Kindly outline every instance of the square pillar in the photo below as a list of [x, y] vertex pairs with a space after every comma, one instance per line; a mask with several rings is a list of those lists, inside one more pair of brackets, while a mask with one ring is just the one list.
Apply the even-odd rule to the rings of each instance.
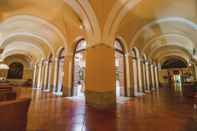
[[131, 55], [129, 54], [127, 54], [125, 58], [126, 58], [125, 62], [126, 66], [126, 76], [127, 80], [126, 78], [127, 82], [126, 80], [127, 86], [127, 96], [129, 97], [133, 97], [134, 95], [134, 86], [133, 77], [134, 77], [133, 73], [134, 75], [133, 70], [133, 59]]
[[33, 71], [34, 72], [33, 75], [33, 83], [32, 87], [33, 89], [37, 88], [37, 81], [38, 71], [38, 67], [35, 63]]
[[73, 64], [73, 58], [74, 58], [73, 54], [67, 54], [65, 55], [64, 64], [64, 73], [63, 88], [63, 96], [72, 96], [73, 92], [72, 94], [72, 82], [73, 78], [72, 80], [73, 72], [73, 67], [74, 69]]
[[155, 79], [154, 66], [155, 65], [151, 64], [151, 81], [152, 87], [151, 88], [153, 92], [155, 89]]
[[145, 68], [146, 74], [145, 72], [146, 77], [145, 75], [146, 79], [145, 77], [146, 81], [146, 92], [148, 92], [149, 94], [150, 90], [150, 77], [149, 79], [150, 75], [149, 68], [149, 63], [147, 61], [145, 64]]
[[159, 80], [158, 77], [159, 79], [158, 72], [158, 67], [156, 65], [154, 69], [155, 77], [155, 85], [156, 89], [159, 89]]
[[93, 47], [88, 48], [86, 51], [86, 65], [85, 84], [85, 92], [86, 104], [98, 108], [107, 108], [115, 105], [116, 101], [115, 88], [115, 61], [115, 56], [114, 49], [103, 44], [100, 44]]
[[146, 74], [144, 61], [141, 61], [141, 68], [142, 82], [142, 88], [144, 94], [145, 92], [147, 87], [146, 86]]
[[58, 58], [55, 58], [54, 61], [54, 67], [53, 74], [54, 72], [53, 77], [54, 75], [53, 80], [53, 93], [55, 94], [57, 90], [57, 83], [58, 79], [57, 81], [58, 73]]
[[143, 88], [142, 85], [143, 87], [142, 83], [143, 85], [142, 80], [142, 74], [141, 61], [139, 57], [137, 60], [137, 64], [138, 78], [138, 89], [139, 95], [143, 95]]
[[38, 78], [37, 89], [41, 89], [42, 83], [42, 75], [43, 65], [43, 61], [40, 61], [39, 66], [38, 64], [39, 68], [38, 73]]
[[195, 76], [195, 80], [197, 80], [197, 64], [194, 64], [194, 70]]

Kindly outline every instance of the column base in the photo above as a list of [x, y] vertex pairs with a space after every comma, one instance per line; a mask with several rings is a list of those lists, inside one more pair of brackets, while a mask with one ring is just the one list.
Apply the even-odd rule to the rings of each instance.
[[145, 90], [145, 93], [151, 93], [151, 91], [147, 90]]
[[63, 94], [63, 92], [58, 92], [60, 91], [56, 92], [53, 92], [54, 95], [58, 96], [62, 96]]
[[51, 92], [49, 91], [51, 90], [47, 89], [42, 90], [45, 92]]
[[72, 89], [68, 87], [63, 87], [63, 97], [71, 97], [73, 94], [71, 92]]
[[116, 105], [116, 99], [115, 92], [113, 91], [103, 92], [89, 91], [85, 91], [86, 104], [94, 107], [99, 109], [103, 109], [113, 107]]
[[142, 96], [146, 95], [142, 92], [136, 92], [135, 95], [136, 97], [141, 96]]
[[130, 93], [129, 97], [135, 97], [134, 87], [130, 88], [129, 89]]

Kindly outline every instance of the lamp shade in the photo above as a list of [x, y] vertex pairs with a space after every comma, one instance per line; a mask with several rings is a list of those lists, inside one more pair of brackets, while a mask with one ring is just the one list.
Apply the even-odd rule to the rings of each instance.
[[10, 67], [6, 64], [2, 63], [0, 63], [0, 70], [8, 70], [9, 68]]

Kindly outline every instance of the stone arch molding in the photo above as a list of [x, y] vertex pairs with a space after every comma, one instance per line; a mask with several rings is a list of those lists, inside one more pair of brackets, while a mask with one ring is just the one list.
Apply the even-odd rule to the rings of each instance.
[[11, 43], [7, 46], [6, 47], [4, 51], [1, 56], [4, 57], [7, 55], [5, 54], [9, 54], [13, 52], [13, 53], [15, 52], [19, 54], [22, 52], [25, 52], [26, 55], [30, 57], [32, 57], [32, 59], [36, 59], [39, 60], [46, 57], [46, 56], [42, 50], [33, 44], [24, 43], [20, 42], [16, 42], [16, 41], [12, 43]]
[[113, 43], [113, 42], [116, 32], [117, 31], [120, 24], [122, 20], [132, 8], [134, 8], [137, 4], [141, 2], [143, 0], [122, 0], [120, 1], [116, 1], [112, 8], [112, 9], [109, 14], [108, 19], [106, 21], [103, 32], [103, 42], [108, 43]]
[[[148, 50], [154, 50], [155, 48], [159, 48], [159, 47], [167, 45], [165, 46], [168, 46], [170, 44], [184, 47], [189, 51], [193, 50], [191, 49], [195, 47], [195, 45], [192, 41], [192, 40], [187, 37], [184, 36], [179, 34], [164, 34], [162, 35], [161, 35], [152, 39], [146, 43], [147, 44], [143, 47], [142, 51], [145, 52]], [[164, 40], [164, 42], [161, 41]]]
[[7, 44], [6, 43], [13, 38], [16, 38], [25, 39], [25, 37], [30, 38], [35, 41], [31, 42], [33, 44], [34, 44], [40, 48], [40, 49], [45, 50], [54, 54], [60, 46], [64, 46], [65, 50], [67, 50], [66, 39], [63, 34], [57, 27], [52, 24], [41, 18], [36, 16], [24, 15], [16, 15], [18, 16], [13, 16], [9, 17], [3, 21], [0, 25], [0, 32], [2, 33], [0, 43], [1, 41], [0, 46], [1, 44], [4, 48]]
[[99, 44], [99, 43], [103, 43], [111, 46], [112, 48], [113, 46], [113, 40], [114, 42], [116, 32], [122, 20], [130, 10], [142, 0], [126, 0], [116, 1], [111, 10], [106, 21], [103, 29], [99, 26], [99, 22], [93, 9], [91, 6], [90, 2], [87, 0], [79, 1], [81, 0], [74, 0], [76, 1], [70, 0], [65, 0], [66, 3], [72, 7], [72, 8], [78, 16], [82, 21], [82, 25], [83, 25], [87, 33], [88, 39], [88, 43]]
[[53, 48], [49, 42], [49, 41], [37, 35], [31, 33], [21, 32], [16, 32], [18, 33], [14, 33], [7, 36], [0, 41], [0, 47], [4, 49], [7, 46], [11, 43], [16, 41], [18, 42], [22, 42], [28, 44], [34, 45], [38, 47], [38, 48], [42, 50], [42, 51], [47, 57], [48, 53], [52, 52], [53, 55], [54, 53], [55, 52]]
[[[123, 46], [125, 51], [125, 55], [126, 54], [130, 53], [128, 52], [129, 50], [126, 42], [122, 36], [117, 36], [115, 40], [119, 40]], [[114, 42], [113, 41], [113, 43], [114, 43]]]
[[33, 55], [27, 51], [21, 50], [11, 50], [13, 51], [8, 51], [3, 55], [4, 56], [0, 58], [3, 60], [4, 60], [8, 57], [14, 55], [22, 55], [26, 56], [29, 60], [30, 64], [34, 64], [38, 59], [37, 59], [31, 56]]
[[[196, 32], [197, 28], [197, 25], [189, 20], [186, 19], [181, 17], [165, 17], [167, 18], [162, 18], [151, 22], [148, 24], [144, 26], [139, 30], [138, 31], [134, 37], [133, 38], [130, 44], [130, 47], [133, 47], [136, 43], [139, 38], [143, 37], [144, 33], [147, 32], [153, 32], [153, 33], [149, 33], [153, 35], [149, 36], [149, 38], [152, 38], [155, 34], [154, 35], [154, 28], [153, 30], [154, 25], [159, 25], [159, 27], [162, 27], [162, 23], [163, 25], [167, 24], [166, 25], [170, 23], [174, 23], [178, 24], [176, 25], [181, 24], [181, 27], [187, 28], [188, 30], [187, 34], [183, 32], [179, 32], [180, 33], [185, 37], [191, 38], [190, 39], [194, 44], [197, 40], [196, 37], [194, 37], [196, 36], [191, 34], [196, 34], [197, 36]], [[170, 32], [163, 31], [163, 32], [160, 33], [166, 34]], [[177, 33], [178, 33], [178, 32], [174, 32]], [[176, 28], [178, 28], [177, 26]], [[196, 48], [196, 45], [195, 46]]]
[[[14, 62], [18, 62], [23, 64], [25, 68], [31, 68], [31, 63], [28, 62], [32, 60], [28, 59], [30, 58], [24, 55], [21, 54], [19, 55], [24, 57], [22, 58], [17, 57], [17, 53], [15, 56], [15, 54], [11, 54], [7, 56], [4, 58], [5, 61], [8, 60], [7, 63], [9, 65]], [[11, 58], [14, 56], [16, 59]]]
[[84, 1], [78, 0], [65, 0], [66, 3], [73, 9], [80, 19], [81, 19], [82, 23], [81, 23], [83, 27], [86, 31], [88, 39], [88, 43], [92, 43], [96, 44], [100, 42], [101, 40], [101, 31], [98, 20], [94, 11], [92, 7], [91, 6], [90, 2], [87, 0], [82, 0]]
[[160, 60], [158, 60], [161, 65], [168, 59], [171, 58], [177, 58], [182, 60], [186, 63], [188, 64], [188, 60], [187, 56], [182, 55], [178, 54], [175, 54], [171, 53], [173, 54], [168, 54], [163, 56], [158, 59]]
[[176, 49], [167, 50], [163, 51], [165, 50], [160, 50], [160, 52], [155, 54], [153, 57], [153, 59], [159, 62], [161, 61], [163, 57], [170, 56], [168, 57], [173, 56], [177, 56], [182, 57], [186, 60], [189, 61], [189, 60], [191, 56], [189, 55], [188, 54], [186, 51], [179, 49], [176, 48]]

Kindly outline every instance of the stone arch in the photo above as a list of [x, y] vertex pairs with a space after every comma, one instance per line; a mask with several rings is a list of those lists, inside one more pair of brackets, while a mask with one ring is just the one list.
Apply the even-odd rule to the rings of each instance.
[[165, 17], [167, 18], [163, 18], [156, 20], [155, 20], [144, 26], [139, 30], [138, 30], [136, 34], [133, 38], [130, 44], [130, 47], [132, 47], [136, 42], [139, 37], [140, 39], [140, 36], [144, 33], [142, 32], [147, 31], [151, 29], [154, 25], [161, 24], [165, 23], [174, 22], [178, 23], [184, 26], [190, 30], [191, 32], [195, 32], [195, 31], [197, 28], [196, 24], [195, 24], [192, 22], [184, 18], [180, 17]]
[[[31, 33], [19, 32], [17, 33], [11, 34], [6, 37], [1, 41], [0, 45], [2, 48], [6, 48], [6, 46], [13, 42], [17, 41], [20, 42], [20, 41], [24, 43], [34, 45], [41, 49], [44, 53], [45, 52], [45, 55], [47, 55], [46, 52], [52, 52], [54, 55], [54, 51], [53, 47], [49, 44], [49, 41], [37, 35]], [[45, 49], [46, 51], [44, 51]]]
[[87, 32], [87, 36], [89, 41], [87, 42], [92, 43], [96, 43], [100, 42], [101, 38], [101, 31], [98, 20], [97, 19], [96, 15], [88, 0], [80, 1], [66, 0], [68, 1], [64, 1], [69, 5], [70, 5], [75, 12], [81, 20], [82, 22], [82, 24]]
[[[87, 50], [87, 41], [85, 39], [81, 38], [82, 39], [77, 39], [79, 40], [75, 42], [73, 50], [73, 62], [72, 79], [72, 87], [71, 94], [74, 96], [84, 96], [85, 86], [85, 63], [86, 63], [84, 59], [86, 58], [84, 56], [85, 52], [86, 48]], [[83, 45], [80, 44], [85, 44]]]
[[[126, 1], [118, 1], [113, 5], [112, 9], [109, 14], [108, 18], [105, 24], [104, 29], [103, 39], [107, 42], [105, 43], [112, 43], [113, 40], [115, 36], [117, 30], [119, 26], [119, 25], [124, 17], [125, 17], [129, 10], [130, 10], [135, 7], [138, 3], [142, 1], [143, 0], [136, 0], [128, 1], [124, 0]], [[109, 35], [110, 33], [110, 37]], [[109, 39], [110, 38], [112, 39]]]
[[128, 96], [127, 90], [128, 92], [127, 85], [127, 78], [128, 78], [126, 74], [127, 74], [127, 69], [128, 71], [126, 64], [127, 63], [126, 60], [126, 48], [124, 44], [121, 40], [122, 39], [118, 39], [121, 37], [117, 38], [116, 38], [114, 42], [115, 58], [116, 74], [116, 96]]

